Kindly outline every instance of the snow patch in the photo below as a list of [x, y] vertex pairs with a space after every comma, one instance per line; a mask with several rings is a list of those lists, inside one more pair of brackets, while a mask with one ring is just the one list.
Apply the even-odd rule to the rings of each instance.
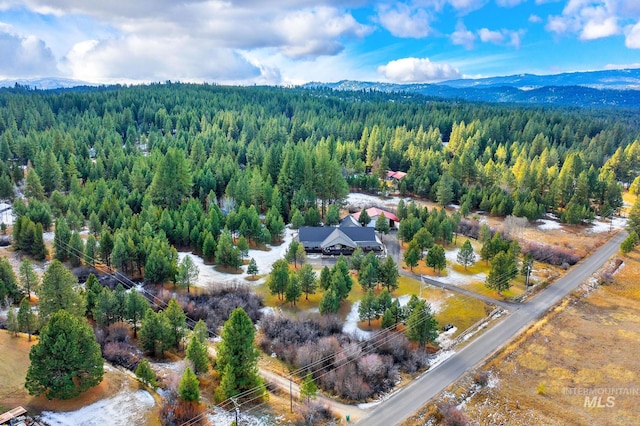
[[627, 219], [625, 218], [614, 217], [609, 220], [597, 217], [588, 231], [592, 233], [599, 233], [608, 232], [611, 230], [624, 229], [627, 225]]
[[562, 225], [558, 222], [554, 220], [546, 219], [540, 219], [536, 222], [542, 222], [539, 226], [538, 224], [538, 229], [543, 230], [562, 230]]
[[133, 392], [129, 390], [123, 390], [111, 398], [107, 398], [99, 401], [75, 411], [69, 412], [58, 412], [46, 411], [42, 412], [42, 421], [52, 426], [100, 426], [104, 425], [117, 426], [127, 426], [133, 424], [144, 424], [147, 418], [148, 412], [155, 404], [153, 396], [148, 392], [144, 390], [140, 390]]
[[[229, 412], [219, 409], [215, 409], [213, 414], [206, 415], [211, 424], [218, 426], [230, 426], [236, 421], [236, 415], [235, 411], [229, 411]], [[238, 424], [253, 426], [269, 426], [275, 424], [280, 424], [274, 418], [261, 416], [262, 417], [257, 417], [240, 412], [238, 416]]]
[[347, 316], [344, 324], [342, 329], [343, 333], [348, 334], [354, 335], [357, 339], [364, 340], [371, 338], [372, 332], [363, 330], [358, 327], [359, 317], [359, 312], [360, 300], [352, 304], [351, 310]]
[[432, 369], [446, 360], [455, 354], [455, 351], [451, 350], [440, 350], [429, 360], [429, 364], [430, 370]]
[[[249, 282], [244, 279], [250, 276], [246, 273], [247, 265], [241, 267], [243, 273], [237, 274], [230, 274], [217, 271], [214, 266], [205, 264], [203, 258], [193, 253], [179, 252], [178, 257], [179, 261], [188, 256], [192, 258], [194, 264], [198, 266], [199, 274], [197, 281], [193, 285], [196, 287], [211, 288], [216, 284], [248, 284]], [[260, 274], [268, 274], [271, 270], [274, 262], [284, 257], [287, 250], [297, 231], [285, 228], [284, 242], [278, 246], [271, 246], [269, 251], [250, 249], [247, 259], [254, 258]], [[265, 277], [249, 283], [256, 285], [262, 284], [265, 280]]]

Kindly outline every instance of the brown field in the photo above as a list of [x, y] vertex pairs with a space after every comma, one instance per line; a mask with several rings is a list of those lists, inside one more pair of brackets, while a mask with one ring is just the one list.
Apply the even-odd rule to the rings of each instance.
[[[472, 372], [454, 384], [446, 395], [438, 398], [439, 402], [448, 401], [457, 404], [466, 399], [463, 410], [473, 424], [488, 425], [500, 424], [519, 425], [543, 424], [548, 425], [587, 424], [636, 425], [640, 418], [640, 359], [637, 354], [640, 350], [640, 283], [636, 280], [640, 273], [640, 251], [636, 249], [624, 259], [624, 264], [614, 276], [614, 282], [592, 290], [585, 286], [581, 290], [540, 321], [522, 336], [499, 353], [481, 369], [490, 372], [492, 384], [475, 391]], [[421, 413], [438, 417], [436, 405], [432, 404]], [[424, 417], [406, 424], [424, 424]]]

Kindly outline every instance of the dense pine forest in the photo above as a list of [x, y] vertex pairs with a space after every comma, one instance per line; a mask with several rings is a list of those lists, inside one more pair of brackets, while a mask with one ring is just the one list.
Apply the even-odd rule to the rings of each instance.
[[[539, 108], [452, 102], [404, 94], [178, 84], [168, 83], [147, 86], [88, 88], [53, 91], [34, 91], [21, 87], [0, 91], [0, 197], [13, 200], [17, 218], [13, 231], [15, 246], [39, 259], [46, 257], [41, 235], [55, 224], [55, 258], [77, 265], [98, 258], [131, 275], [142, 275], [152, 283], [174, 279], [178, 249], [188, 248], [223, 266], [235, 267], [230, 234], [243, 236], [253, 247], [278, 241], [289, 218], [302, 216], [306, 225], [315, 225], [326, 219], [331, 206], [347, 197], [349, 189], [370, 192], [386, 191], [380, 180], [390, 170], [408, 172], [398, 191], [434, 200], [440, 204], [460, 203], [463, 216], [478, 209], [497, 216], [524, 216], [532, 221], [550, 211], [569, 223], [588, 221], [596, 214], [608, 216], [622, 205], [621, 186], [630, 184], [640, 166], [639, 122], [636, 116], [624, 110]], [[84, 225], [92, 232], [85, 244], [77, 234]]]

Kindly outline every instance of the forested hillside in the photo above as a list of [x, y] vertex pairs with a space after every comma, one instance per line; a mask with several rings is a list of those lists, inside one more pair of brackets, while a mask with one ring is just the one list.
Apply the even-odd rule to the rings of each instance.
[[[408, 172], [398, 190], [435, 200], [442, 205], [461, 203], [463, 214], [478, 208], [496, 215], [525, 216], [532, 220], [553, 211], [567, 222], [578, 223], [599, 214], [608, 215], [622, 204], [620, 183], [630, 184], [640, 167], [639, 122], [628, 112], [527, 108], [448, 102], [414, 96], [358, 92], [249, 87], [226, 87], [167, 83], [160, 85], [48, 91], [30, 91], [19, 87], [0, 91], [0, 198], [27, 197], [13, 203], [18, 217], [13, 232], [16, 246], [40, 259], [45, 257], [41, 234], [56, 223], [55, 258], [80, 263], [82, 250], [91, 251], [84, 259], [100, 258], [129, 274], [143, 273], [148, 280], [158, 282], [175, 277], [176, 248], [191, 248], [210, 261], [233, 267], [225, 253], [233, 248], [228, 235], [237, 231], [254, 246], [278, 240], [288, 219], [299, 210], [308, 226], [320, 223], [330, 205], [345, 198], [350, 188], [375, 192], [383, 190], [380, 179], [389, 169]], [[92, 235], [85, 244], [76, 234], [87, 223]]]

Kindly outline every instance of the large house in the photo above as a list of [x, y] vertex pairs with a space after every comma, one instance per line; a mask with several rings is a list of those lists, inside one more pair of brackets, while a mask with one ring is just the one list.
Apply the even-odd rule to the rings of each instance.
[[[390, 212], [374, 207], [371, 207], [373, 208], [366, 209], [367, 213], [371, 220], [367, 226], [370, 227], [375, 227], [376, 222], [379, 216], [382, 215], [386, 217], [389, 221], [390, 228], [397, 228], [399, 221], [398, 217], [394, 214]], [[358, 212], [354, 214], [351, 216], [357, 221], [359, 219], [361, 212]]]
[[321, 253], [327, 255], [337, 255], [341, 254], [350, 255], [359, 247], [365, 252], [372, 251], [378, 253], [384, 252], [384, 246], [378, 237], [377, 237], [373, 228], [366, 227], [346, 226], [338, 227], [302, 227], [299, 229], [298, 240], [303, 246], [306, 253]]

